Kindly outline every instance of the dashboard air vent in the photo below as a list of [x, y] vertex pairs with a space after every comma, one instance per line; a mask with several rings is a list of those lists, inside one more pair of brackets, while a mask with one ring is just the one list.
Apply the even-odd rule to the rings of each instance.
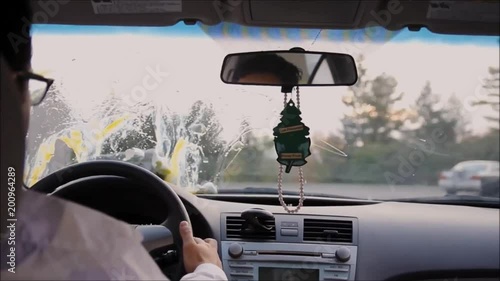
[[272, 240], [276, 240], [275, 222], [274, 218], [272, 219], [266, 219], [261, 221], [262, 225], [263, 225], [271, 230], [243, 229], [245, 225], [245, 219], [238, 216], [227, 216], [226, 219], [226, 238], [238, 240], [238, 239], [266, 241]]
[[330, 220], [308, 219], [304, 219], [304, 232], [303, 241], [322, 242], [331, 242], [348, 243], [352, 243], [353, 231], [353, 226], [352, 221], [344, 220]]

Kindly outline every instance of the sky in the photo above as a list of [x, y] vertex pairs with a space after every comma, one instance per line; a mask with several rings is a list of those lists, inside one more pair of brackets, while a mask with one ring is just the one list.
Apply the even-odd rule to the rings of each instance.
[[[364, 64], [371, 79], [383, 73], [394, 76], [398, 81], [397, 92], [404, 92], [404, 99], [396, 106], [407, 109], [413, 105], [426, 81], [430, 81], [433, 89], [445, 101], [453, 94], [465, 103], [483, 95], [480, 81], [487, 77], [488, 66], [499, 66], [499, 52], [498, 37], [437, 35], [425, 30], [417, 33], [376, 31], [371, 37], [362, 31], [349, 32], [312, 30], [243, 28], [235, 25], [220, 25], [211, 27], [189, 26], [179, 24], [173, 27], [160, 28], [84, 27], [38, 25], [34, 27], [34, 46], [33, 69], [64, 84], [61, 92], [74, 114], [87, 121], [100, 120], [104, 112], [99, 105], [113, 93], [129, 99], [135, 97], [139, 88], [145, 89], [145, 100], [158, 105], [165, 105], [172, 111], [186, 112], [193, 102], [200, 99], [213, 103], [224, 130], [224, 138], [231, 139], [238, 133], [242, 118], [247, 118], [254, 128], [272, 133], [272, 129], [278, 122], [283, 103], [283, 95], [278, 87], [246, 86], [227, 85], [220, 81], [220, 69], [224, 58], [228, 53], [269, 50], [286, 50], [297, 46], [312, 51], [345, 52], [357, 57], [360, 53], [366, 57]], [[340, 119], [348, 110], [341, 101], [343, 95], [348, 93], [348, 87], [302, 87], [300, 91], [303, 122], [314, 131], [339, 133], [341, 129]], [[488, 124], [484, 118], [489, 109], [464, 106], [465, 112], [470, 120], [470, 128], [478, 135], [487, 130]], [[145, 80], [152, 82], [155, 86], [146, 86]], [[132, 105], [129, 110], [138, 110]]]

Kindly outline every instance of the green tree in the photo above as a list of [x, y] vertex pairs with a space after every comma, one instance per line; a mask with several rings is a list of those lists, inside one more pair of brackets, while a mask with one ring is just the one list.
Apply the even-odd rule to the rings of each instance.
[[[29, 137], [26, 138], [26, 142], [27, 150], [31, 156], [35, 155], [36, 151], [42, 143], [55, 134], [59, 133], [68, 128], [75, 121], [70, 108], [63, 98], [61, 93], [60, 84], [55, 83], [42, 103], [38, 106], [32, 107], [31, 111]], [[73, 153], [66, 146], [56, 147], [54, 158], [60, 158], [59, 162], [63, 165], [68, 165], [73, 157]]]
[[127, 149], [136, 148], [144, 150], [154, 148], [156, 143], [154, 119], [151, 114], [139, 115], [135, 120], [125, 121], [130, 123], [124, 130], [118, 131], [104, 142], [103, 147], [102, 154], [107, 154], [126, 151]]
[[304, 170], [309, 180], [319, 182], [332, 182], [339, 181], [339, 177], [344, 174], [348, 160], [348, 155], [350, 152], [346, 145], [346, 141], [342, 137], [330, 132], [331, 133], [325, 134], [316, 132], [311, 137], [312, 146], [311, 147], [311, 157], [308, 158], [308, 163], [304, 166]]
[[498, 132], [493, 130], [484, 135], [469, 137], [459, 144], [457, 146], [455, 149], [458, 153], [458, 157], [457, 162], [461, 161], [470, 160], [493, 160], [500, 161], [500, 136]]
[[[416, 101], [415, 111], [418, 113], [418, 122], [420, 127], [414, 131], [414, 137], [425, 140], [430, 138], [437, 129], [443, 131], [449, 141], [453, 143], [457, 141], [457, 135], [455, 129], [459, 119], [460, 119], [460, 112], [458, 111], [454, 112], [439, 105], [440, 101], [440, 95], [433, 93], [431, 85], [429, 81], [427, 81], [419, 96]], [[450, 101], [454, 103], [454, 100]]]
[[[167, 156], [173, 151], [176, 144], [180, 138], [184, 138], [190, 142], [199, 146], [203, 157], [202, 162], [199, 168], [199, 181], [212, 181], [216, 175], [219, 165], [225, 144], [220, 135], [222, 131], [222, 127], [211, 104], [206, 104], [201, 101], [197, 101], [192, 105], [188, 114], [183, 116], [175, 112], [172, 112], [163, 108], [156, 108], [156, 110], [149, 110], [137, 116], [129, 122], [125, 129], [118, 131], [105, 141], [103, 148], [103, 154], [110, 154], [122, 152], [132, 148], [138, 148], [143, 150], [159, 148], [160, 156]], [[185, 159], [190, 164], [197, 159]]]
[[274, 155], [274, 146], [273, 139], [269, 136], [258, 136], [246, 119], [242, 119], [240, 128], [239, 138], [232, 143], [226, 160], [228, 166], [224, 176], [227, 181], [248, 182], [272, 181], [276, 179], [277, 165]]
[[460, 142], [465, 139], [471, 136], [471, 131], [469, 128], [470, 120], [469, 120], [463, 105], [460, 99], [453, 94], [449, 99], [446, 107], [444, 119], [448, 122], [455, 122], [454, 132], [455, 134], [455, 141]]
[[185, 120], [184, 125], [186, 129], [185, 133], [191, 143], [198, 145], [201, 149], [203, 154], [203, 160], [200, 168], [199, 181], [213, 181], [220, 166], [219, 164], [224, 153], [225, 142], [221, 138], [222, 126], [216, 115], [216, 112], [212, 104], [206, 104], [200, 100], [193, 104]]
[[485, 79], [483, 88], [487, 91], [487, 95], [482, 99], [475, 104], [479, 106], [485, 105], [490, 106], [496, 113], [492, 116], [486, 116], [486, 119], [492, 122], [493, 124], [492, 128], [495, 130], [499, 130], [499, 126], [500, 118], [499, 119], [500, 111], [500, 89], [499, 91], [500, 85], [500, 68], [496, 67], [490, 67], [488, 70], [490, 77]]
[[366, 76], [366, 68], [363, 67], [363, 57], [360, 57], [358, 67], [358, 81], [354, 86], [350, 87], [350, 94], [343, 98], [343, 103], [352, 109], [352, 112], [344, 117], [342, 121], [344, 129], [343, 133], [349, 143], [361, 142], [364, 144], [390, 141], [392, 133], [400, 129], [406, 117], [406, 110], [396, 110], [393, 105], [398, 101], [402, 99], [403, 93], [397, 94], [395, 91], [398, 84], [394, 77], [384, 74], [377, 76], [374, 80], [369, 80]]

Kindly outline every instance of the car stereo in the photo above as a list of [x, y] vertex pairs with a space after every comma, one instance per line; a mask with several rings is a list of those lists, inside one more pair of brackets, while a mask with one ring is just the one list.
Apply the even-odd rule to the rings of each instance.
[[224, 241], [221, 246], [224, 271], [228, 274], [229, 280], [295, 280], [299, 281], [320, 280], [354, 280], [355, 265], [356, 257], [356, 247], [352, 246], [319, 245], [309, 244], [269, 243], [239, 242], [232, 242]]
[[[234, 214], [222, 214], [222, 223], [221, 256], [224, 270], [228, 276], [229, 280], [295, 280], [299, 281], [320, 280], [355, 280], [357, 253], [357, 218], [332, 218], [294, 215], [275, 215], [273, 219], [265, 221], [266, 226], [273, 229], [266, 234], [261, 232], [253, 234], [244, 231], [245, 220]], [[329, 239], [322, 239], [324, 232], [335, 238]], [[310, 234], [315, 235], [314, 240]]]

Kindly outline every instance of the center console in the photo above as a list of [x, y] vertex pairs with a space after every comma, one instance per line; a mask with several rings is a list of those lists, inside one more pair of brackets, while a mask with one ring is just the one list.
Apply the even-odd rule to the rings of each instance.
[[257, 220], [264, 226], [260, 228], [251, 225], [256, 222], [235, 213], [226, 213], [221, 216], [222, 235], [221, 248], [222, 264], [230, 280], [355, 280], [357, 253], [357, 219], [345, 217], [330, 217], [291, 215], [284, 214]]

